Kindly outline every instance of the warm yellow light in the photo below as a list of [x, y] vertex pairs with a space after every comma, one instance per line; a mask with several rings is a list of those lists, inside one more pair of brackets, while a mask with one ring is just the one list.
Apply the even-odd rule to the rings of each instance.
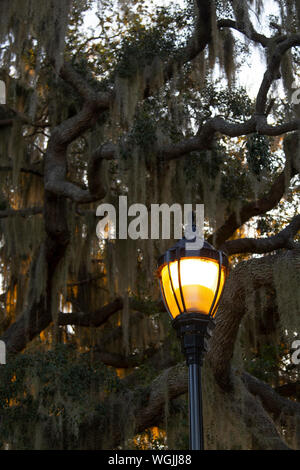
[[[185, 305], [185, 310], [182, 302], [179, 284], [178, 267], [178, 261], [171, 262], [168, 270], [168, 265], [163, 267], [161, 273], [161, 281], [166, 302], [171, 314], [174, 318], [182, 312], [198, 312], [208, 314], [214, 298], [217, 289], [219, 270], [218, 262], [210, 259], [200, 258], [182, 258], [179, 263], [180, 269], [180, 276], [183, 298]], [[226, 269], [222, 266], [220, 285], [216, 302], [218, 301], [224, 285], [226, 274]], [[175, 293], [176, 300], [173, 293], [173, 288]], [[170, 271], [171, 281], [169, 275], [169, 268]]]

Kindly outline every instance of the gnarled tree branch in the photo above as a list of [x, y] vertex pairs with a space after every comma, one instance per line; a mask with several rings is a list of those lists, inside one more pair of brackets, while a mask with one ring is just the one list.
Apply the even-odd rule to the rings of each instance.
[[105, 323], [111, 315], [118, 311], [122, 309], [123, 305], [123, 300], [119, 297], [112, 302], [104, 306], [100, 309], [95, 312], [91, 313], [75, 312], [77, 313], [67, 313], [59, 312], [58, 319], [59, 325], [66, 325], [89, 326], [98, 327]]
[[281, 262], [284, 266], [287, 262], [297, 270], [299, 270], [300, 249], [297, 248], [278, 255], [269, 255], [262, 258], [254, 259], [239, 263], [232, 271], [227, 281], [222, 299], [217, 314], [217, 322], [211, 342], [211, 348], [207, 357], [217, 381], [226, 388], [230, 385], [230, 365], [238, 332], [242, 319], [246, 312], [245, 303], [246, 292], [249, 284], [255, 289], [265, 286], [271, 287], [274, 282], [274, 265], [278, 271]]
[[237, 211], [231, 213], [220, 227], [209, 237], [208, 241], [218, 247], [223, 245], [234, 233], [237, 229], [254, 216], [262, 215], [274, 208], [279, 203], [285, 192], [289, 182], [293, 176], [295, 176], [298, 172], [297, 162], [289, 159], [294, 155], [288, 155], [286, 165], [284, 169], [274, 181], [267, 193], [263, 194], [257, 199], [246, 203]]
[[266, 253], [283, 248], [292, 249], [296, 247], [293, 239], [300, 229], [300, 215], [296, 215], [292, 220], [289, 225], [276, 235], [270, 237], [257, 239], [253, 238], [244, 238], [233, 240], [229, 240], [219, 247], [224, 251], [229, 255], [244, 253]]
[[57, 196], [68, 198], [76, 202], [81, 203], [90, 202], [104, 197], [105, 191], [103, 187], [97, 187], [99, 193], [92, 193], [88, 190], [85, 190], [74, 184], [66, 180], [67, 168], [67, 161], [66, 156], [68, 145], [78, 137], [94, 125], [102, 112], [108, 109], [111, 98], [111, 94], [96, 93], [70, 65], [65, 63], [61, 70], [61, 76], [70, 83], [84, 99], [84, 104], [81, 110], [74, 116], [64, 121], [53, 130], [49, 142], [45, 158], [45, 189]]
[[32, 207], [30, 208], [21, 209], [17, 210], [11, 209], [0, 210], [0, 219], [15, 216], [19, 216], [26, 217], [32, 215], [40, 214], [43, 213], [43, 207]]

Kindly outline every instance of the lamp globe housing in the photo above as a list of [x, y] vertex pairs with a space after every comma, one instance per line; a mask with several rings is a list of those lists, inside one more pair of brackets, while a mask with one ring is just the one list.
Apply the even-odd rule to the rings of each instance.
[[159, 279], [162, 298], [166, 309], [171, 317], [173, 327], [177, 330], [177, 334], [182, 343], [182, 351], [185, 355], [188, 365], [195, 363], [202, 364], [202, 354], [208, 349], [208, 342], [215, 324], [214, 320], [229, 270], [227, 257], [222, 251], [218, 251], [205, 240], [201, 249], [186, 249], [186, 243], [193, 241], [183, 238], [159, 257], [157, 274]]

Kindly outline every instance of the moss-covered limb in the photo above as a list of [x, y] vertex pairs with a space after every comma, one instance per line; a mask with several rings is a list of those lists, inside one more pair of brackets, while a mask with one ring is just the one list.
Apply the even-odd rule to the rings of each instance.
[[[250, 119], [243, 123], [235, 123], [226, 120], [219, 115], [206, 121], [198, 131], [196, 135], [192, 137], [179, 142], [161, 146], [155, 149], [160, 158], [164, 161], [175, 160], [185, 156], [194, 151], [201, 151], [211, 149], [217, 132], [229, 137], [237, 137], [251, 134], [257, 132], [264, 135], [271, 136], [277, 136], [298, 130], [300, 126], [300, 119], [292, 120], [286, 123], [275, 126], [268, 125], [265, 117], [257, 115], [253, 115]], [[104, 160], [111, 160], [117, 157], [117, 146], [111, 143], [108, 143], [95, 151], [93, 163]]]
[[[122, 297], [118, 297], [113, 301], [93, 312], [79, 312], [67, 313], [59, 312], [58, 320], [60, 325], [67, 325], [90, 326], [97, 327], [107, 322], [111, 315], [119, 311], [123, 308], [123, 301]], [[133, 323], [155, 313], [164, 311], [164, 307], [162, 301], [157, 301], [147, 300], [136, 297], [129, 297], [129, 308], [133, 311], [130, 317], [132, 322]], [[73, 282], [72, 285], [79, 285], [83, 283], [83, 281], [76, 282]], [[84, 283], [93, 282], [93, 278], [89, 280], [84, 280]], [[117, 327], [116, 329], [117, 333], [119, 330]], [[114, 332], [111, 336], [115, 336]]]
[[116, 391], [108, 396], [97, 408], [92, 409], [86, 409], [83, 418], [79, 424], [79, 448], [108, 449], [113, 449], [120, 445], [124, 445], [128, 449], [128, 439], [132, 439], [137, 433], [142, 432], [150, 426], [154, 426], [160, 424], [164, 421], [164, 417], [166, 410], [166, 404], [175, 398], [187, 392], [188, 387], [187, 372], [187, 367], [183, 364], [179, 364], [169, 369], [165, 370], [155, 379], [147, 385], [139, 385], [135, 388], [129, 389], [120, 382], [120, 385]]
[[80, 74], [74, 69], [70, 63], [65, 62], [61, 68], [60, 72], [60, 76], [67, 82], [78, 92], [85, 102], [88, 102], [94, 105], [95, 109], [103, 111], [108, 109], [113, 95], [110, 93], [96, 92]]
[[91, 283], [103, 278], [105, 275], [102, 273], [89, 277], [85, 279], [81, 279], [77, 281], [73, 281], [67, 283], [68, 287], [72, 287], [82, 285]]
[[[249, 429], [253, 437], [253, 448], [275, 450], [287, 450], [289, 447], [283, 440], [273, 421], [262, 405], [254, 396], [254, 390], [249, 391], [243, 384], [239, 377], [234, 379], [234, 390], [223, 397], [225, 403], [228, 399], [232, 405], [232, 410], [238, 417]], [[159, 424], [162, 419], [162, 414], [167, 394], [169, 401], [182, 394], [187, 393], [188, 387], [187, 366], [183, 363], [164, 371], [153, 381], [149, 389], [149, 396], [147, 406], [140, 410], [140, 415], [137, 410], [136, 432], [140, 432], [147, 427]], [[282, 398], [281, 405], [283, 407], [291, 406], [293, 416], [299, 413], [299, 404], [295, 403], [295, 408], [292, 402]], [[261, 386], [270, 393], [274, 393], [268, 385], [261, 383]], [[257, 380], [248, 374], [249, 382]], [[212, 387], [218, 388], [217, 383], [212, 383]], [[205, 367], [205, 371], [209, 376], [209, 370]], [[211, 397], [217, 397], [213, 393]]]
[[45, 263], [46, 246], [43, 242], [31, 264], [30, 271], [30, 279], [27, 294], [27, 300], [25, 303], [24, 310], [14, 323], [11, 324], [4, 333], [1, 338], [6, 344], [7, 353], [17, 353], [23, 350], [29, 342], [48, 326], [52, 320], [51, 311], [47, 307], [46, 289], [45, 288], [47, 281], [47, 271]]
[[0, 127], [13, 125], [15, 119], [17, 119], [23, 124], [29, 125], [36, 128], [43, 128], [48, 127], [49, 124], [41, 120], [35, 121], [24, 113], [15, 109], [11, 108], [7, 105], [0, 105]]
[[[286, 51], [290, 48], [298, 44], [300, 40], [299, 35], [292, 35], [278, 44], [273, 52], [271, 64], [269, 64], [268, 72], [263, 80], [257, 99], [257, 107], [256, 112], [251, 119], [244, 123], [233, 123], [217, 117], [206, 122], [195, 137], [194, 137], [158, 150], [165, 160], [178, 158], [194, 150], [201, 150], [209, 148], [216, 133], [219, 132], [229, 136], [235, 136], [246, 135], [253, 132], [258, 132], [268, 135], [277, 135], [299, 129], [299, 120], [294, 120], [278, 126], [271, 126], [267, 124], [266, 113], [258, 111], [266, 105], [267, 93], [271, 83], [276, 77], [275, 69]], [[211, 24], [211, 7], [210, 2], [198, 2], [197, 7], [197, 24], [193, 38], [182, 55], [187, 61], [205, 47], [211, 38], [211, 28], [207, 26]], [[75, 72], [69, 64], [65, 64], [62, 69], [61, 76], [72, 84], [88, 102], [93, 94], [95, 103], [102, 102], [102, 109], [106, 109], [111, 96], [107, 93], [98, 98], [89, 88], [82, 78]], [[92, 179], [95, 172], [95, 165], [102, 165], [104, 159], [112, 159], [116, 150], [112, 144], [108, 144], [106, 149], [96, 153], [98, 158], [91, 158], [90, 172], [91, 180], [90, 189], [101, 194], [105, 192], [100, 178]], [[61, 194], [78, 201], [85, 200], [90, 200], [90, 195], [85, 195], [66, 182], [62, 184], [62, 177], [53, 179], [50, 186]], [[168, 63], [163, 74], [170, 75], [165, 71], [171, 67]], [[266, 76], [270, 78], [266, 85]], [[149, 89], [149, 84], [144, 85]]]
[[[211, 149], [217, 133], [230, 137], [237, 137], [251, 134], [257, 132], [264, 135], [271, 136], [277, 136], [298, 130], [300, 126], [300, 119], [292, 120], [286, 123], [275, 126], [268, 125], [265, 118], [254, 114], [250, 119], [243, 123], [234, 123], [219, 116], [207, 120], [194, 136], [175, 143], [167, 144], [156, 147], [156, 151], [162, 161], [167, 161], [179, 159], [189, 154], [194, 151], [201, 151]], [[110, 142], [96, 149], [92, 162], [95, 163], [102, 160], [111, 160], [117, 157], [117, 153], [118, 147]]]
[[[170, 80], [174, 74], [175, 70], [179, 70], [183, 64], [192, 60], [205, 48], [211, 39], [211, 26], [212, 22], [211, 17], [211, 4], [210, 0], [200, 1], [195, 3], [195, 30], [186, 47], [178, 52], [165, 63], [162, 64], [162, 69], [161, 74], [163, 78], [163, 82], [158, 84], [161, 86]], [[89, 88], [87, 84], [74, 70], [70, 64], [64, 64], [60, 73], [61, 77], [73, 85], [84, 99], [86, 101], [90, 101], [92, 97], [95, 105], [99, 102], [102, 110], [107, 109], [113, 98], [113, 94], [108, 93], [104, 94], [97, 94]], [[89, 186], [92, 190], [98, 188], [100, 179], [95, 177], [100, 173], [98, 167], [102, 166], [104, 160], [110, 160], [116, 157], [117, 147], [111, 143], [101, 146], [92, 153], [89, 164]], [[143, 90], [140, 90], [140, 98], [143, 99], [148, 97], [157, 90], [157, 72], [151, 74], [147, 73], [147, 78], [143, 84]], [[115, 89], [114, 100], [117, 94]], [[144, 72], [141, 71], [141, 77]]]
[[5, 119], [1, 119], [0, 122], [0, 127], [5, 127], [12, 126], [14, 121], [12, 118], [9, 118]]
[[[188, 370], [184, 362], [162, 371], [155, 379], [129, 389], [126, 380], [119, 380], [112, 369], [105, 367], [95, 359], [91, 362], [88, 354], [78, 354], [75, 349], [65, 345], [61, 345], [51, 351], [20, 355], [10, 357], [7, 367], [1, 370], [0, 400], [5, 412], [5, 419], [1, 422], [0, 436], [8, 440], [11, 448], [31, 448], [98, 449], [113, 448], [126, 442], [125, 447], [128, 448], [127, 440], [151, 426], [164, 426], [171, 421], [169, 413], [173, 408], [173, 400], [188, 392]], [[234, 388], [230, 393], [224, 393], [214, 381], [213, 376], [206, 364], [203, 379], [205, 405], [204, 410], [206, 448], [217, 448], [211, 444], [211, 419], [219, 432], [218, 448], [225, 449], [229, 448], [282, 449], [287, 448], [273, 422], [266, 412], [261, 403], [256, 401], [239, 375], [235, 375]], [[31, 431], [29, 436], [18, 435], [18, 430], [24, 426]], [[36, 433], [42, 433], [42, 442], [32, 439]], [[252, 442], [248, 442], [244, 433], [245, 428], [252, 438]], [[14, 401], [9, 406], [8, 398]], [[187, 408], [187, 400], [182, 404]]]
[[[110, 446], [105, 448], [114, 448], [125, 440], [124, 436], [131, 439], [138, 433], [143, 431], [150, 426], [155, 426], [161, 424], [164, 419], [166, 403], [187, 392], [188, 386], [187, 367], [182, 363], [163, 371], [158, 377], [148, 385], [143, 387], [138, 386], [136, 389], [130, 390], [126, 389], [122, 392], [108, 398], [106, 408], [111, 409], [110, 418], [111, 419], [109, 428], [111, 432]], [[87, 415], [86, 426], [83, 422], [83, 428], [85, 433], [89, 433], [93, 432], [101, 426], [101, 418], [95, 414], [92, 417]], [[124, 419], [124, 430], [121, 426]], [[127, 409], [130, 403], [130, 409]]]
[[5, 343], [7, 352], [17, 353], [23, 350], [27, 345], [34, 338], [49, 325], [52, 320], [51, 313], [47, 312], [44, 303], [46, 298], [41, 298], [33, 302], [26, 308], [22, 314], [4, 333], [1, 338]]
[[158, 150], [162, 159], [167, 161], [170, 160], [174, 160], [182, 157], [193, 151], [199, 151], [209, 149], [212, 147], [215, 135], [218, 132], [231, 137], [246, 135], [255, 132], [256, 126], [256, 121], [254, 117], [244, 123], [233, 123], [224, 119], [220, 116], [217, 116], [206, 121], [194, 137], [182, 141], [174, 144], [170, 144]]
[[[38, 164], [33, 164], [31, 165], [23, 166], [18, 170], [22, 173], [26, 173], [34, 175], [39, 177], [43, 177], [43, 172], [41, 168], [42, 165]], [[7, 165], [1, 165], [0, 168], [0, 172], [9, 171], [13, 171], [13, 164], [9, 164]]]
[[214, 135], [218, 132], [228, 136], [232, 136], [246, 135], [252, 132], [258, 132], [265, 135], [275, 136], [294, 131], [299, 129], [300, 125], [299, 119], [295, 119], [277, 126], [272, 126], [267, 123], [267, 113], [265, 109], [267, 104], [267, 99], [268, 93], [273, 82], [280, 77], [279, 70], [281, 61], [284, 55], [289, 49], [300, 45], [300, 34], [295, 34], [281, 40], [274, 49], [273, 47], [274, 41], [270, 40], [269, 46], [272, 53], [256, 99], [256, 109], [251, 119], [242, 124], [229, 122], [220, 117], [216, 117], [206, 122], [202, 128], [198, 131], [197, 136], [169, 146], [161, 150], [161, 153], [166, 160], [179, 158], [194, 150], [200, 150], [210, 148]]
[[[93, 185], [91, 181], [90, 187], [92, 191], [82, 189], [77, 185], [66, 180], [67, 166], [67, 150], [69, 145], [77, 138], [94, 126], [99, 117], [99, 115], [108, 109], [111, 97], [110, 93], [104, 94], [95, 92], [71, 66], [70, 64], [64, 64], [61, 70], [61, 76], [70, 83], [78, 93], [82, 96], [84, 103], [80, 111], [74, 116], [64, 121], [52, 130], [45, 158], [45, 189], [50, 192], [60, 197], [69, 198], [78, 203], [89, 202], [103, 198], [106, 191], [102, 184], [97, 181]], [[95, 178], [99, 177], [99, 172], [94, 172], [91, 178]]]
[[[107, 345], [112, 344], [114, 341], [121, 340], [121, 339], [123, 335], [123, 330], [122, 326], [117, 326], [112, 329], [105, 331], [105, 334], [103, 338], [102, 343], [104, 347]], [[131, 327], [137, 324], [137, 323], [145, 318], [145, 314], [142, 312], [133, 311], [135, 312], [131, 312], [129, 319], [129, 328], [133, 328]]]
[[[238, 332], [242, 319], [246, 313], [247, 294], [250, 286], [255, 290], [263, 286], [272, 286], [277, 282], [275, 278], [280, 272], [284, 272], [287, 276], [283, 289], [287, 290], [290, 285], [293, 286], [290, 282], [295, 275], [295, 273], [299, 273], [300, 249], [295, 249], [279, 255], [270, 255], [262, 258], [249, 260], [238, 264], [231, 273], [228, 279], [218, 311], [217, 318], [217, 324], [211, 342], [210, 351], [207, 357], [217, 380], [222, 386], [226, 387], [230, 386], [230, 362], [232, 358]], [[289, 281], [288, 276], [289, 271], [292, 279]], [[290, 271], [285, 269], [288, 264]], [[294, 292], [290, 295], [295, 296]]]
[[271, 387], [262, 381], [255, 377], [243, 371], [242, 379], [248, 389], [252, 395], [257, 396], [261, 399], [262, 404], [267, 411], [272, 414], [275, 418], [279, 418], [282, 414], [284, 415], [293, 416], [297, 415], [300, 416], [300, 405], [297, 401], [290, 400], [280, 395], [280, 387], [277, 392]]
[[254, 394], [250, 393], [246, 387], [242, 387], [240, 383], [237, 387], [240, 393], [236, 395], [235, 411], [240, 415], [242, 421], [244, 421], [252, 436], [252, 444], [251, 449], [256, 450], [290, 450], [289, 446], [284, 441], [270, 415], [266, 411], [261, 402], [255, 398]]
[[91, 156], [91, 159], [94, 164], [99, 160], [111, 160], [115, 158], [116, 158], [116, 153], [118, 149], [116, 145], [112, 143], [108, 143], [102, 144], [94, 150]]
[[[288, 446], [283, 440], [274, 422], [262, 405], [252, 394], [238, 375], [234, 377], [232, 391], [224, 392], [214, 380], [213, 375], [206, 363], [203, 380], [205, 405], [204, 411], [205, 427], [206, 434], [205, 438], [207, 448], [214, 448], [210, 442], [211, 422], [212, 418], [214, 427], [219, 428], [220, 440], [217, 445], [222, 449], [229, 449], [233, 446], [245, 449], [250, 448], [276, 450], [288, 450]], [[127, 386], [129, 376], [121, 381], [125, 387], [119, 394], [108, 398], [106, 407], [112, 410], [110, 418], [111, 439], [109, 448], [114, 448], [124, 440], [124, 431], [120, 426], [120, 404], [134, 401], [135, 405], [131, 410], [131, 436], [135, 435], [152, 426], [165, 426], [166, 416], [168, 412], [166, 408], [170, 407], [173, 400], [188, 392], [188, 369], [184, 363], [179, 363], [174, 366], [164, 370], [149, 384], [142, 388], [136, 384], [129, 392]], [[87, 418], [87, 423], [82, 426], [85, 433], [89, 433], [101, 426], [101, 417], [95, 414]], [[238, 429], [228, 427], [228, 431], [234, 429], [234, 434], [223, 432], [221, 426], [231, 420]], [[250, 442], [248, 442], [242, 429], [246, 429], [250, 437]], [[222, 418], [218, 416], [218, 412], [222, 413]]]
[[130, 308], [137, 311], [147, 315], [152, 315], [153, 313], [160, 312], [164, 312], [165, 310], [163, 303], [161, 300], [156, 301], [154, 300], [146, 299], [148, 300], [138, 297], [130, 297], [129, 300]]
[[235, 137], [246, 135], [256, 132], [270, 136], [275, 136], [294, 131], [299, 129], [300, 125], [299, 118], [280, 125], [274, 126], [268, 125], [266, 122], [266, 117], [254, 115], [251, 119], [243, 123], [234, 123], [226, 120], [219, 116], [217, 116], [207, 121], [198, 132], [196, 136], [182, 141], [178, 143], [168, 145], [158, 150], [162, 159], [167, 161], [177, 159], [182, 157], [193, 151], [207, 150], [211, 148], [215, 137], [216, 133], [220, 133], [226, 136]]
[[290, 181], [299, 171], [297, 159], [297, 155], [290, 158], [290, 155], [286, 153], [286, 164], [284, 170], [276, 177], [269, 190], [258, 198], [252, 201], [246, 203], [237, 211], [231, 213], [224, 222], [208, 239], [208, 241], [218, 247], [222, 246], [235, 232], [236, 230], [253, 217], [264, 214], [277, 206], [277, 205], [287, 190]]
[[[141, 74], [145, 78], [139, 91], [140, 99], [144, 99], [154, 95], [158, 90], [162, 86], [171, 80], [178, 71], [180, 71], [185, 64], [194, 60], [206, 47], [210, 42], [212, 38], [212, 4], [211, 0], [201, 0], [194, 2], [194, 29], [192, 34], [184, 47], [177, 48], [161, 65], [159, 73], [162, 79], [158, 80], [158, 74], [156, 68], [156, 57], [153, 61], [149, 69], [149, 64], [140, 70]], [[134, 89], [134, 84], [130, 82], [129, 93], [131, 95]]]
[[[163, 74], [166, 81], [171, 79], [175, 71], [181, 68], [183, 64], [192, 60], [198, 56], [202, 52], [212, 39], [212, 2], [209, 0], [197, 0], [195, 3], [195, 24], [194, 31], [185, 48], [181, 50], [165, 64]], [[147, 89], [152, 89], [151, 84], [149, 84]], [[143, 95], [147, 96], [147, 92]]]
[[256, 98], [256, 114], [261, 115], [265, 115], [265, 111], [267, 100], [268, 93], [273, 82], [275, 80], [281, 77], [280, 72], [280, 66], [283, 55], [291, 48], [296, 47], [300, 45], [300, 34], [296, 34], [289, 36], [284, 40], [279, 43], [273, 50], [268, 62], [268, 66]]
[[61, 197], [68, 198], [79, 203], [90, 202], [104, 197], [105, 193], [101, 187], [101, 194], [92, 195], [89, 190], [82, 189], [77, 185], [66, 180], [67, 166], [66, 154], [68, 145], [76, 138], [89, 129], [97, 120], [99, 108], [95, 108], [92, 104], [86, 104], [78, 114], [64, 122], [53, 131], [49, 143], [45, 157], [45, 189], [49, 192]]
[[126, 356], [121, 354], [109, 352], [96, 347], [90, 353], [94, 360], [99, 361], [108, 366], [124, 369], [129, 369], [140, 366], [142, 364], [147, 360], [151, 359], [154, 355], [158, 353], [159, 347], [157, 346], [150, 346], [143, 351]]
[[[79, 425], [92, 410], [99, 410], [102, 402], [107, 395], [120, 389], [120, 382], [113, 369], [109, 368], [98, 362], [91, 362], [90, 357], [85, 354], [78, 354], [75, 347], [63, 345], [59, 345], [50, 351], [38, 351], [16, 355], [10, 354], [8, 358], [7, 367], [0, 369], [0, 403], [1, 409], [0, 448], [4, 442], [8, 442], [11, 449], [76, 448]], [[105, 418], [102, 412], [103, 426]]]
[[[274, 39], [266, 36], [257, 32], [254, 27], [250, 20], [247, 25], [238, 22], [227, 18], [218, 20], [217, 24], [219, 29], [226, 28], [230, 28], [238, 31], [245, 35], [249, 39], [254, 42], [261, 44], [264, 47], [268, 47]], [[280, 40], [276, 37], [276, 41]], [[285, 38], [282, 37], [281, 40]]]
[[[47, 312], [45, 305], [45, 297], [42, 303], [37, 306], [34, 303], [29, 307], [25, 311], [21, 316], [6, 332], [3, 338], [7, 343], [7, 349], [15, 352], [20, 351], [25, 348], [28, 343], [51, 323], [53, 319]], [[123, 309], [123, 299], [118, 296], [115, 300], [105, 305], [96, 311], [92, 312], [80, 312], [68, 313], [58, 312], [57, 322], [59, 326], [72, 325], [90, 327], [98, 327], [106, 323], [112, 315]], [[152, 313], [155, 311], [152, 306], [142, 300], [130, 299], [130, 308], [136, 309], [139, 306], [144, 312], [135, 312], [129, 317], [132, 324], [139, 320], [143, 319], [149, 312], [150, 308]], [[118, 327], [114, 331], [110, 331], [106, 343], [114, 340], [118, 337], [122, 337], [122, 327]], [[28, 322], [28, 317], [34, 320], [35, 316], [36, 308], [40, 308], [38, 318], [36, 322]], [[153, 302], [156, 306], [161, 307], [161, 302], [157, 303]], [[119, 357], [111, 360], [115, 362], [121, 358]], [[19, 338], [23, 336], [22, 341]], [[107, 354], [106, 358], [110, 357]]]
[[218, 20], [218, 28], [230, 28], [240, 32], [241, 33], [250, 40], [261, 45], [265, 48], [272, 47], [276, 44], [278, 44], [286, 40], [287, 36], [281, 34], [281, 30], [280, 26], [273, 23], [272, 24], [277, 30], [275, 35], [270, 37], [263, 34], [257, 32], [254, 27], [249, 17], [248, 7], [244, 0], [240, 2], [236, 2], [234, 9], [235, 11], [236, 21], [227, 18]]
[[299, 381], [295, 381], [293, 382], [289, 382], [279, 386], [275, 388], [275, 390], [280, 396], [290, 398], [296, 398], [299, 402], [300, 392], [300, 383]]
[[58, 321], [59, 325], [66, 325], [89, 326], [98, 327], [107, 322], [111, 315], [121, 310], [123, 306], [123, 301], [121, 297], [117, 297], [114, 301], [109, 303], [98, 310], [94, 312], [81, 312], [67, 313], [59, 312]]
[[264, 117], [254, 115], [251, 119], [243, 123], [233, 123], [218, 116], [207, 121], [199, 131], [195, 137], [190, 138], [178, 143], [169, 145], [159, 150], [161, 157], [165, 160], [174, 160], [182, 157], [193, 151], [199, 151], [209, 149], [211, 148], [216, 132], [231, 137], [236, 137], [250, 134], [256, 132], [270, 136], [275, 136], [298, 130], [300, 126], [300, 120], [296, 119], [277, 126], [268, 125]]
[[[51, 313], [46, 307], [46, 300], [44, 296], [43, 298], [37, 301], [33, 301], [24, 311], [20, 318], [7, 329], [1, 339], [5, 341], [8, 352], [19, 352], [23, 350], [29, 342], [45, 329], [53, 320]], [[97, 312], [92, 315], [87, 314], [73, 313], [67, 314], [60, 312], [58, 316], [58, 325], [64, 325], [95, 326], [99, 326], [106, 322], [111, 315], [122, 308], [122, 299], [116, 299], [116, 301], [105, 306]]]
[[108, 143], [98, 147], [92, 152], [88, 161], [88, 166], [87, 173], [89, 189], [92, 194], [99, 194], [106, 193], [107, 187], [107, 181], [104, 180], [104, 176], [105, 172], [104, 169], [105, 162], [116, 158], [117, 148], [116, 144]]
[[283, 230], [276, 235], [266, 238], [257, 239], [253, 238], [243, 238], [235, 240], [230, 240], [221, 245], [220, 249], [224, 251], [229, 255], [244, 253], [266, 253], [284, 248], [291, 249], [296, 248], [296, 244], [292, 239], [296, 236], [300, 229], [300, 215], [296, 215], [291, 221]]
[[166, 400], [166, 395], [170, 401], [171, 400], [187, 392], [188, 388], [188, 371], [185, 363], [180, 363], [173, 367], [165, 370], [154, 380], [148, 388], [149, 390], [147, 404], [140, 409], [136, 411], [136, 432], [140, 432], [156, 423], [161, 422], [163, 412]]
[[43, 211], [43, 207], [33, 207], [29, 208], [16, 210], [12, 209], [0, 210], [0, 218], [3, 218], [15, 216], [19, 216], [26, 217], [32, 215], [41, 214]]
[[[291, 48], [300, 45], [300, 35], [296, 34], [288, 37], [279, 43], [272, 52], [270, 61], [259, 90], [256, 101], [256, 109], [251, 119], [242, 124], [229, 122], [218, 116], [206, 122], [199, 130], [196, 136], [178, 143], [170, 145], [161, 151], [163, 158], [167, 160], [179, 158], [194, 150], [201, 150], [210, 148], [214, 137], [217, 132], [233, 137], [235, 136], [246, 135], [253, 132], [258, 132], [265, 135], [274, 136], [294, 131], [299, 129], [300, 123], [298, 118], [277, 126], [272, 126], [267, 123], [267, 116], [268, 114], [265, 110], [267, 103], [267, 96], [270, 88], [273, 81], [279, 78], [279, 68], [283, 55]], [[274, 45], [272, 40], [269, 47]]]

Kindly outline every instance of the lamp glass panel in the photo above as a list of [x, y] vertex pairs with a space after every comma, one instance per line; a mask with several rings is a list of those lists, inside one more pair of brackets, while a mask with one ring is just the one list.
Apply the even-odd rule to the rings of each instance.
[[[179, 310], [173, 292], [169, 275], [168, 265], [163, 267], [161, 274], [161, 281], [167, 305], [172, 316], [174, 318], [182, 312], [183, 308], [180, 296], [180, 291], [178, 296], [177, 294], [177, 299], [181, 312]], [[175, 293], [176, 293], [176, 285], [179, 292], [178, 272], [177, 261], [170, 264], [170, 272], [172, 280]]]
[[[182, 291], [185, 305], [185, 310], [187, 313], [198, 312], [208, 314], [214, 298], [218, 282], [219, 265], [217, 261], [203, 258], [182, 258], [180, 261], [180, 274]], [[168, 271], [168, 265], [163, 267], [161, 275], [167, 304], [172, 316], [175, 318], [180, 312], [173, 294]], [[178, 261], [175, 261], [170, 264], [170, 272], [176, 297], [181, 310], [183, 312], [183, 307], [180, 293], [178, 273]], [[225, 280], [225, 268], [222, 266], [220, 285], [216, 302], [217, 303], [221, 294]]]

